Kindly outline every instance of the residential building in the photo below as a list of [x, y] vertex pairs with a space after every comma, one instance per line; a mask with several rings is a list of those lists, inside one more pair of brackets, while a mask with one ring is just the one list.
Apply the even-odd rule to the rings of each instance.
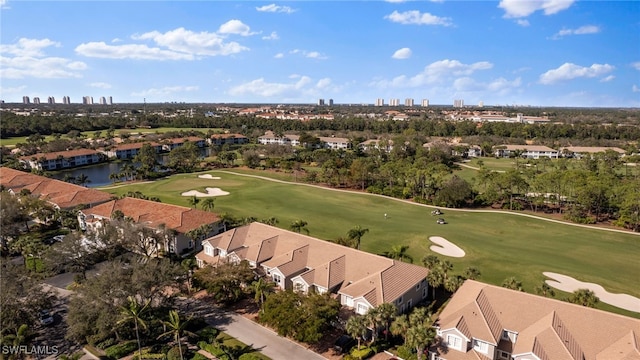
[[484, 107], [484, 103], [483, 101], [479, 101], [478, 106], [479, 108], [483, 108]]
[[497, 157], [502, 157], [507, 158], [515, 155], [515, 153], [520, 152], [520, 157], [526, 158], [537, 159], [543, 157], [554, 158], [558, 158], [559, 152], [553, 149], [546, 146], [538, 145], [501, 145], [494, 148], [494, 155]]
[[[128, 143], [116, 145], [108, 149], [100, 150], [102, 153], [106, 154], [109, 158], [126, 159], [131, 159], [135, 157], [145, 143], [141, 142], [135, 143]], [[158, 143], [148, 143], [153, 147], [156, 153], [159, 153], [163, 151], [163, 145]]]
[[381, 150], [388, 153], [393, 149], [393, 141], [389, 139], [390, 140], [384, 139], [369, 139], [357, 145], [364, 151]]
[[112, 96], [109, 96], [108, 99], [107, 104], [109, 105], [113, 105], [113, 100]]
[[212, 134], [208, 140], [211, 145], [223, 145], [227, 144], [232, 145], [240, 145], [249, 143], [249, 139], [241, 134]]
[[375, 106], [382, 106], [386, 105], [384, 103], [384, 99], [380, 98], [378, 98], [377, 100], [376, 98]]
[[33, 104], [39, 105], [41, 102], [40, 103], [40, 98], [38, 97], [34, 97], [33, 100]]
[[322, 142], [324, 147], [327, 148], [336, 150], [337, 149], [347, 149], [351, 147], [351, 143], [350, 143], [349, 139], [345, 138], [333, 137], [319, 137], [320, 141]]
[[429, 105], [429, 99], [423, 99], [421, 102], [421, 106], [424, 107], [428, 107]]
[[395, 98], [397, 99], [390, 99], [389, 102], [389, 106], [400, 106], [400, 99]]
[[93, 97], [89, 96], [84, 96], [83, 99], [83, 104], [88, 105], [92, 105], [93, 103]]
[[455, 101], [454, 99], [453, 107], [456, 108], [460, 108], [464, 107], [464, 100], [460, 99], [456, 99]]
[[164, 143], [161, 148], [165, 151], [170, 151], [178, 147], [182, 146], [185, 142], [189, 141], [196, 145], [196, 147], [201, 148], [205, 147], [206, 143], [207, 143], [205, 139], [193, 136], [183, 138], [179, 138], [165, 139], [161, 141]]
[[[102, 223], [111, 219], [114, 212], [119, 210], [126, 217], [131, 219], [135, 224], [139, 224], [149, 228], [161, 231], [165, 229], [174, 231], [175, 235], [167, 239], [166, 244], [158, 244], [158, 251], [179, 254], [200, 250], [202, 239], [219, 233], [221, 229], [220, 219], [215, 213], [185, 207], [129, 197], [110, 201], [82, 211], [79, 216], [80, 226], [83, 230], [92, 231], [102, 226]], [[189, 232], [206, 225], [210, 225], [210, 232], [200, 238], [194, 239], [188, 236]]]
[[109, 193], [37, 175], [4, 167], [0, 167], [0, 185], [6, 189], [12, 194], [19, 194], [24, 190], [28, 191], [31, 195], [47, 202], [60, 209], [74, 209], [80, 207], [91, 207], [111, 200], [114, 197]]
[[589, 156], [593, 158], [598, 153], [602, 154], [608, 151], [612, 151], [616, 153], [621, 157], [625, 155], [626, 151], [620, 148], [616, 147], [596, 147], [574, 146], [570, 146], [568, 147], [564, 147], [559, 149], [560, 154], [565, 157], [570, 157], [581, 158], [585, 156]]
[[281, 135], [277, 135], [271, 131], [267, 131], [264, 135], [258, 138], [258, 143], [263, 144], [271, 144], [284, 145], [299, 146], [300, 144], [298, 135], [285, 134]]
[[101, 105], [107, 105], [107, 102], [106, 97], [102, 96], [101, 98], [100, 96], [99, 103]]
[[48, 99], [48, 104], [55, 104], [55, 98], [53, 96], [49, 96]]
[[24, 164], [33, 169], [44, 170], [56, 170], [81, 166], [99, 163], [107, 160], [106, 156], [98, 151], [89, 149], [77, 149], [73, 150], [47, 153], [39, 153], [20, 157], [19, 161]]
[[486, 284], [471, 280], [466, 280], [449, 301], [436, 321], [437, 334], [442, 340], [442, 346], [430, 348], [431, 359], [446, 360], [476, 360], [480, 359], [505, 360], [522, 360], [527, 359], [546, 360], [564, 360], [640, 359], [640, 320], [566, 302]]
[[404, 105], [410, 107], [414, 106], [414, 99], [410, 98], [406, 98], [405, 101]]
[[69, 96], [64, 96], [63, 99], [63, 104], [69, 104], [71, 103], [70, 98]]
[[271, 279], [279, 289], [290, 289], [303, 292], [314, 291], [321, 293], [329, 292], [338, 296], [342, 305], [354, 310], [357, 314], [365, 314], [369, 309], [384, 303], [391, 303], [397, 306], [400, 312], [407, 311], [428, 297], [428, 285], [425, 279], [429, 271], [423, 267], [398, 261], [260, 223], [254, 222], [248, 225], [230, 230], [203, 241], [203, 250], [195, 256], [200, 267], [210, 264], [214, 266], [222, 262], [238, 263], [245, 260], [259, 273]]
[[334, 101], [333, 99], [329, 99], [328, 104], [329, 106], [333, 106], [334, 105]]
[[30, 100], [29, 96], [23, 96], [23, 104], [30, 104]]
[[323, 99], [318, 99], [317, 105], [320, 106], [324, 106], [325, 104], [325, 100]]

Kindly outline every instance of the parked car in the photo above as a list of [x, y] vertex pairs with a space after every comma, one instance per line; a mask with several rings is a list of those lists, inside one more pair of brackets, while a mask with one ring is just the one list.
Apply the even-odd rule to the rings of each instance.
[[41, 324], [41, 325], [46, 326], [52, 324], [54, 321], [54, 319], [50, 312], [46, 310], [42, 310], [39, 315], [39, 320]]
[[432, 211], [431, 214], [434, 215], [441, 215], [442, 213], [440, 209], [436, 209]]
[[356, 344], [356, 340], [353, 338], [347, 335], [342, 335], [341, 337], [337, 339], [334, 345], [335, 352], [336, 351], [340, 353], [346, 353], [350, 351]]
[[446, 223], [445, 219], [442, 218], [438, 218], [437, 220], [437, 224], [446, 224]]

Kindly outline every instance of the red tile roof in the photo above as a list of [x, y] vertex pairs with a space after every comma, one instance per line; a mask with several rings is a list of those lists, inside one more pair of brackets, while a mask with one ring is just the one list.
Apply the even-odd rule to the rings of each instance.
[[59, 157], [68, 158], [80, 156], [92, 155], [99, 154], [99, 152], [95, 150], [89, 149], [74, 149], [76, 150], [61, 151], [57, 152], [43, 153], [39, 153], [31, 155], [25, 156], [20, 157], [21, 160], [30, 160], [34, 158], [39, 161], [42, 158], [49, 160], [53, 160]]

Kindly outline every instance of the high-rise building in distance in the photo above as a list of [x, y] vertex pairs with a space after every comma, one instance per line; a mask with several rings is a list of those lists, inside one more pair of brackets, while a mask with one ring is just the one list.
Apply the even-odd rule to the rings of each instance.
[[29, 96], [23, 96], [23, 104], [30, 104], [30, 100]]
[[322, 99], [318, 99], [317, 104], [319, 106], [324, 106], [325, 104], [325, 100], [321, 98]]
[[481, 108], [484, 107], [484, 102], [483, 101], [479, 101], [478, 106], [479, 107]]
[[38, 97], [34, 97], [33, 99], [33, 103], [36, 104], [40, 104], [40, 98]]
[[389, 102], [389, 106], [399, 106], [400, 104], [400, 99], [390, 99]]
[[107, 105], [107, 101], [105, 97], [103, 95], [101, 98], [100, 96], [99, 103], [101, 105]]
[[83, 99], [83, 104], [88, 105], [94, 104], [93, 103], [93, 98], [90, 96], [84, 96]]
[[376, 98], [375, 106], [384, 106], [384, 99], [380, 98], [378, 98], [377, 100]]
[[49, 105], [50, 104], [55, 104], [55, 98], [53, 96], [49, 96], [47, 101]]
[[70, 97], [68, 96], [64, 96], [63, 99], [63, 104], [68, 104], [72, 103], [70, 101]]
[[329, 104], [328, 102], [329, 106], [333, 106], [334, 104], [334, 100], [333, 99], [329, 99]]
[[422, 107], [428, 107], [429, 105], [429, 99], [422, 99], [421, 104]]
[[454, 104], [452, 105], [456, 108], [460, 108], [464, 107], [464, 100], [460, 99], [456, 99], [455, 101], [454, 99]]
[[406, 98], [405, 101], [405, 106], [411, 107], [414, 106], [414, 99], [410, 98]]
[[113, 105], [113, 100], [112, 96], [109, 96], [108, 99], [108, 105]]

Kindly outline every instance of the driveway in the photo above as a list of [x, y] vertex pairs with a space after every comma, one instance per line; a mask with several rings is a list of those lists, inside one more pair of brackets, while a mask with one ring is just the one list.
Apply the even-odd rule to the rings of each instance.
[[287, 359], [326, 360], [326, 358], [288, 339], [279, 336], [274, 332], [261, 326], [246, 318], [233, 312], [227, 311], [213, 305], [210, 305], [201, 300], [193, 299], [180, 299], [179, 305], [185, 314], [197, 314], [205, 317], [207, 323], [223, 331], [264, 354], [274, 360]]

